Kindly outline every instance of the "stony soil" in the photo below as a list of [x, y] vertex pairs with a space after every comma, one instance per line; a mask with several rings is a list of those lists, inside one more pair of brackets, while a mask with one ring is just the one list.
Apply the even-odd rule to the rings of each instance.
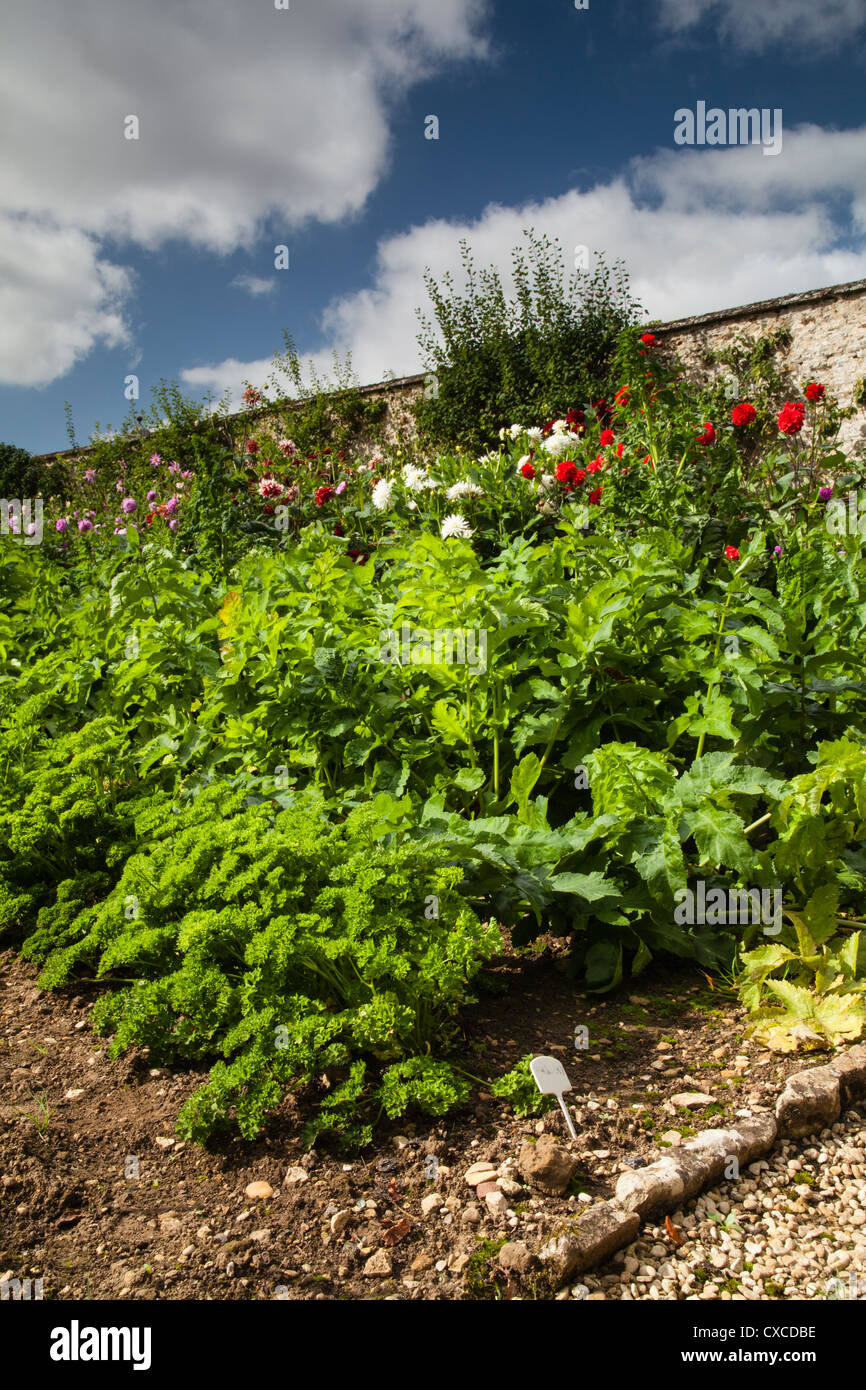
[[[358, 1156], [327, 1149], [306, 1154], [298, 1136], [315, 1096], [289, 1097], [256, 1143], [229, 1138], [202, 1148], [176, 1139], [176, 1111], [206, 1073], [152, 1068], [144, 1052], [108, 1061], [105, 1040], [93, 1037], [88, 1020], [95, 990], [46, 995], [35, 986], [36, 971], [7, 952], [0, 959], [0, 1277], [42, 1277], [45, 1297], [61, 1299], [471, 1299], [527, 1296], [497, 1268], [497, 1251], [506, 1238], [536, 1245], [556, 1221], [589, 1200], [611, 1195], [618, 1173], [703, 1128], [717, 1127], [773, 1102], [786, 1074], [829, 1057], [777, 1056], [743, 1040], [743, 1014], [732, 996], [694, 970], [643, 975], [637, 985], [605, 998], [580, 994], [553, 948], [537, 959], [504, 956], [490, 973], [490, 988], [463, 1018], [463, 1066], [478, 1077], [498, 1077], [526, 1053], [559, 1056], [571, 1078], [579, 1169], [567, 1193], [555, 1198], [527, 1188], [513, 1166], [524, 1140], [545, 1132], [566, 1138], [561, 1114], [523, 1120], [481, 1088], [471, 1104], [436, 1124], [411, 1116], [377, 1131], [377, 1147]], [[631, 1251], [581, 1282], [596, 1297], [738, 1296], [713, 1276], [712, 1250], [723, 1237], [705, 1212], [740, 1199], [731, 1192], [699, 1199], [674, 1221], [688, 1232], [691, 1211], [701, 1240], [681, 1248], [649, 1229]], [[792, 1259], [763, 1278], [759, 1256], [751, 1271], [721, 1270], [761, 1297], [789, 1297], [826, 1273], [817, 1265], [800, 1276]], [[779, 1151], [803, 1169], [835, 1181], [839, 1126], [810, 1159], [808, 1141]], [[498, 1213], [464, 1181], [468, 1166], [484, 1158], [498, 1167], [505, 1198]], [[847, 1248], [861, 1224], [843, 1213], [836, 1228], [832, 1198], [825, 1192], [814, 1239]], [[783, 1235], [776, 1235], [761, 1211], [744, 1218], [753, 1243], [789, 1239], [774, 1189], [770, 1216]], [[785, 1192], [793, 1223], [813, 1214], [812, 1197]], [[839, 1175], [860, 1201], [863, 1157]], [[673, 1101], [687, 1091], [713, 1097], [690, 1108]], [[574, 1047], [577, 1027], [589, 1029], [586, 1049]], [[743, 1199], [752, 1196], [752, 1174], [743, 1174]]]

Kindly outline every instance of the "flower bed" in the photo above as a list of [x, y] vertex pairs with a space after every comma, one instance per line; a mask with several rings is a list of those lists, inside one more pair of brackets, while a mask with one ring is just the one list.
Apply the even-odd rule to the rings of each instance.
[[[860, 474], [833, 445], [837, 411], [818, 382], [776, 409], [776, 446], [754, 453], [747, 436], [767, 423], [747, 399], [709, 419], [704, 399], [657, 362], [652, 333], [621, 339], [615, 396], [577, 404], [561, 419], [509, 426], [486, 455], [349, 459], [337, 452], [301, 458], [290, 440], [243, 439], [239, 453], [201, 454], [195, 469], [153, 455], [110, 477], [88, 468], [74, 497], [53, 503], [46, 545], [2, 538], [2, 736], [0, 925], [55, 987], [95, 972], [106, 988], [96, 1019], [118, 1050], [141, 1043], [166, 1062], [214, 1060], [210, 1081], [185, 1104], [181, 1126], [198, 1139], [229, 1122], [254, 1135], [286, 1089], [337, 1078], [307, 1136], [333, 1130], [352, 1143], [368, 1142], [377, 1116], [417, 1107], [435, 1116], [462, 1102], [473, 1080], [448, 1061], [461, 1016], [503, 926], [518, 949], [531, 949], [551, 934], [570, 940], [572, 969], [589, 991], [611, 990], [662, 956], [736, 978], [756, 1035], [780, 1050], [859, 1037], [866, 1019], [859, 908], [866, 879], [866, 688], [861, 680], [866, 577], [859, 527], [848, 524]], [[490, 1086], [522, 1106], [532, 1099], [524, 1061]]]

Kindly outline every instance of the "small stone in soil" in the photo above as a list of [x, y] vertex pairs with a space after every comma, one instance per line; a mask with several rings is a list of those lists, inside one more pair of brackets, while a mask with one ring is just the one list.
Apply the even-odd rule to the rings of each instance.
[[393, 1268], [391, 1257], [385, 1249], [380, 1249], [370, 1256], [364, 1266], [363, 1275], [370, 1277], [384, 1277], [392, 1274]]
[[274, 1190], [268, 1182], [264, 1181], [256, 1181], [249, 1184], [245, 1189], [245, 1194], [248, 1198], [256, 1200], [263, 1200], [274, 1196]]
[[495, 1165], [489, 1162], [478, 1162], [470, 1166], [463, 1177], [469, 1186], [476, 1186], [482, 1182], [495, 1181], [497, 1169]]

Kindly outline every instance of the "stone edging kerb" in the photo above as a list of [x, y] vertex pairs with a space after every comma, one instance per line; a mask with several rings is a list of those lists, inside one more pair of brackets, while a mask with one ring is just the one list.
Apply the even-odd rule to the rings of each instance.
[[792, 1074], [777, 1098], [774, 1113], [760, 1113], [731, 1128], [706, 1131], [642, 1169], [620, 1174], [613, 1199], [592, 1205], [577, 1218], [564, 1220], [536, 1249], [534, 1260], [550, 1288], [558, 1287], [573, 1275], [583, 1273], [635, 1239], [645, 1216], [652, 1211], [670, 1211], [722, 1177], [733, 1158], [738, 1170], [770, 1152], [777, 1140], [803, 1138], [834, 1123], [843, 1111], [866, 1096], [866, 1045], [859, 1043], [827, 1064]]

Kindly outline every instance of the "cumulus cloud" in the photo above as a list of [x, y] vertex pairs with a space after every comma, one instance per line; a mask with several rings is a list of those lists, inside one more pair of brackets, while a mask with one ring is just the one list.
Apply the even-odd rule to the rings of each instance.
[[[490, 206], [474, 221], [433, 220], [380, 243], [372, 285], [330, 302], [321, 322], [329, 346], [310, 360], [325, 371], [332, 351], [351, 352], [357, 375], [365, 382], [377, 381], [390, 369], [400, 375], [421, 369], [414, 307], [428, 311], [422, 275], [428, 266], [438, 281], [448, 270], [461, 285], [459, 241], [468, 239], [477, 265], [496, 264], [510, 289], [510, 253], [528, 227], [558, 238], [570, 259], [579, 245], [611, 262], [621, 257], [630, 271], [632, 289], [650, 318], [667, 320], [866, 276], [866, 129], [836, 132], [809, 126], [785, 134], [783, 153], [773, 159], [763, 158], [759, 147], [720, 149], [670, 149], [632, 161], [622, 175], [588, 189], [517, 207]], [[265, 359], [254, 363], [224, 362], [184, 371], [187, 383], [236, 390], [242, 379], [265, 382], [270, 364]]]
[[124, 317], [124, 307], [133, 286], [131, 272], [101, 257], [97, 240], [76, 229], [47, 221], [4, 215], [0, 215], [0, 381], [8, 385], [43, 386], [62, 375], [96, 346], [117, 347], [130, 341]]
[[725, 40], [742, 50], [763, 51], [780, 41], [796, 42], [797, 55], [808, 57], [840, 46], [856, 36], [866, 25], [866, 11], [861, 0], [824, 0], [819, 4], [812, 0], [661, 0], [660, 19], [663, 27], [676, 34], [686, 34], [706, 18], [712, 20]]
[[[211, 391], [219, 397], [226, 391], [231, 391], [233, 403], [239, 406], [244, 380], [261, 388], [273, 371], [273, 362], [271, 358], [263, 358], [250, 361], [228, 358], [217, 364], [210, 364], [184, 369], [181, 374], [182, 382], [196, 390]], [[288, 393], [288, 381], [283, 387]]]
[[[93, 253], [80, 285], [68, 265], [68, 286], [59, 291], [64, 266], [26, 276], [18, 304], [34, 322], [29, 335], [40, 367], [29, 377], [16, 329], [7, 317], [0, 324], [0, 363], [22, 359], [2, 381], [34, 382], [62, 373], [94, 342], [126, 331], [109, 317], [118, 311], [119, 269], [98, 253], [100, 238], [153, 249], [174, 238], [217, 254], [250, 245], [268, 216], [287, 231], [314, 220], [333, 221], [358, 214], [388, 165], [388, 102], [450, 60], [484, 57], [487, 49], [478, 29], [488, 0], [333, 0], [278, 10], [271, 4], [243, 5], [225, 0], [75, 0], [41, 0], [39, 5], [5, 6], [3, 25], [4, 64], [0, 70], [0, 124], [5, 132], [0, 163], [4, 210], [18, 220], [16, 234], [25, 260], [36, 260], [48, 227], [76, 244], [78, 258]], [[45, 280], [56, 280], [56, 315], [45, 313]]]

